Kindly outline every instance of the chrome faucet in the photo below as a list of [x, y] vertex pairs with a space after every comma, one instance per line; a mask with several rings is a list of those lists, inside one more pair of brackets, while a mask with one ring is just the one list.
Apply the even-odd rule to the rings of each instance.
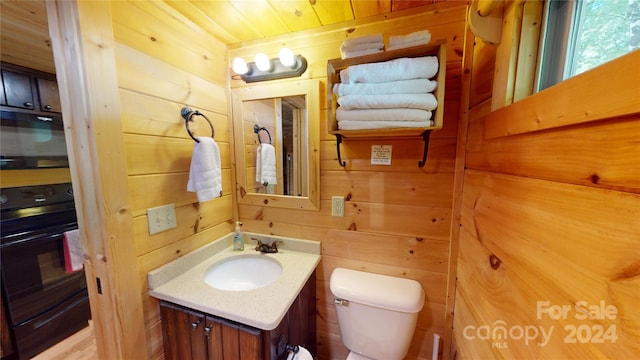
[[272, 242], [270, 245], [262, 242], [260, 239], [256, 238], [251, 238], [251, 240], [253, 240], [257, 242], [255, 249], [255, 251], [259, 251], [262, 253], [277, 253], [278, 251], [277, 245], [282, 243], [282, 241], [277, 240]]

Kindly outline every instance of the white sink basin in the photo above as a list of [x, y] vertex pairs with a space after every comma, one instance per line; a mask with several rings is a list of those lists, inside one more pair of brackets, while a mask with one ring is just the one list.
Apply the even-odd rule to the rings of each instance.
[[229, 258], [213, 264], [205, 273], [205, 282], [210, 286], [217, 289], [231, 291], [246, 291], [266, 286], [278, 279], [282, 273], [282, 267], [278, 261], [269, 257], [258, 255], [243, 255]]

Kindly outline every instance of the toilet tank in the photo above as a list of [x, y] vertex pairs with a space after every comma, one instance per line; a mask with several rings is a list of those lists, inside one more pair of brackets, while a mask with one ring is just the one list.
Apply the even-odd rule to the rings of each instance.
[[375, 359], [403, 359], [407, 354], [415, 328], [419, 312], [423, 307], [425, 295], [421, 285], [414, 280], [364, 272], [340, 268], [336, 268], [332, 273], [330, 281], [330, 288], [334, 297], [341, 337], [344, 344], [351, 351]]

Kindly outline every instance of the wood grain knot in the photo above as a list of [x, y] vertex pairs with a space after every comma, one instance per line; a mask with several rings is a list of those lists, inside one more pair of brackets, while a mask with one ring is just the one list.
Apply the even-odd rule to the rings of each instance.
[[495, 270], [496, 270], [500, 267], [501, 261], [496, 255], [492, 254], [489, 258], [491, 268]]

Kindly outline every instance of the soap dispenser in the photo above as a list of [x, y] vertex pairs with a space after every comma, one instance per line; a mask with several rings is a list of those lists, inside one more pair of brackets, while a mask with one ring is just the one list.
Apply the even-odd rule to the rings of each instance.
[[242, 231], [242, 222], [237, 221], [236, 224], [233, 240], [233, 249], [237, 251], [243, 251], [244, 249], [244, 239]]

